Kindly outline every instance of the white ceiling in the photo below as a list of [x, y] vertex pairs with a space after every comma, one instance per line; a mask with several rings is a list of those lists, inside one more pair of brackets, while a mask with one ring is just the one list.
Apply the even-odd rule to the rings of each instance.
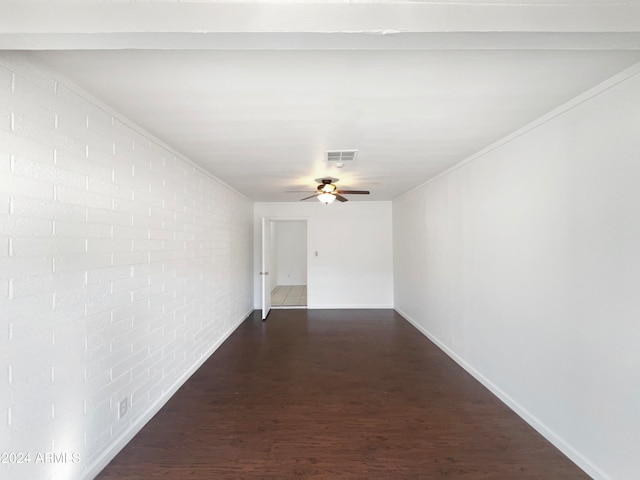
[[[0, 36], [0, 47], [31, 48], [34, 58], [45, 63], [254, 201], [295, 201], [305, 195], [284, 191], [313, 189], [315, 177], [340, 177], [340, 187], [372, 190], [369, 197], [352, 196], [350, 200], [388, 200], [402, 194], [640, 60], [639, 26], [626, 24], [628, 11], [620, 10], [620, 30], [609, 20], [602, 24], [592, 18], [597, 8], [577, 2], [564, 2], [572, 13], [585, 18], [582, 26], [569, 22], [572, 31], [564, 31], [556, 16], [546, 22], [543, 8], [539, 22], [523, 17], [523, 8], [502, 10], [501, 24], [487, 32], [486, 17], [466, 18], [452, 31], [433, 24], [434, 10], [416, 11], [412, 4], [393, 4], [394, 10], [366, 10], [372, 15], [363, 25], [361, 10], [352, 24], [361, 29], [352, 31], [342, 18], [341, 30], [332, 31], [332, 21], [345, 5], [331, 4], [329, 10], [314, 11], [313, 25], [292, 30], [300, 16], [300, 1], [290, 10], [270, 10], [250, 2], [239, 4], [244, 13], [253, 12], [254, 27], [247, 29], [241, 19], [231, 16], [226, 30], [219, 14], [203, 35], [200, 26], [177, 21], [172, 28], [150, 26], [149, 19], [123, 27], [115, 19], [101, 30], [93, 23], [89, 33], [78, 28], [84, 17], [67, 19], [63, 17], [39, 24], [18, 16], [9, 33]], [[357, 160], [340, 170], [326, 163], [326, 150], [359, 149]], [[428, 7], [446, 4], [458, 8], [462, 2], [426, 2]], [[98, 7], [109, 8], [110, 2], [93, 2]], [[404, 29], [410, 12], [411, 32]], [[469, 2], [474, 8], [490, 2], [479, 2]], [[157, 16], [171, 13], [153, 10]], [[0, 33], [9, 27], [0, 23]], [[443, 18], [452, 18], [450, 9]]]

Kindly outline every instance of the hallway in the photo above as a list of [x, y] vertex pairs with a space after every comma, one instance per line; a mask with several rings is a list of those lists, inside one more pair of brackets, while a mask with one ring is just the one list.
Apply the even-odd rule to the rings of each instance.
[[171, 478], [175, 479], [319, 477], [326, 478], [385, 478], [528, 479], [585, 479], [585, 474], [393, 310], [273, 310], [265, 323], [256, 312], [247, 319], [103, 471], [99, 479]]

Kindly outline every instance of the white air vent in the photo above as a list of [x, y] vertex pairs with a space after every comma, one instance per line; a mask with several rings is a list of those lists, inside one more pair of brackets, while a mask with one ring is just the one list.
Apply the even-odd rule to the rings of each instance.
[[337, 162], [341, 163], [355, 160], [358, 150], [343, 150], [339, 151], [327, 151], [327, 160], [330, 162]]

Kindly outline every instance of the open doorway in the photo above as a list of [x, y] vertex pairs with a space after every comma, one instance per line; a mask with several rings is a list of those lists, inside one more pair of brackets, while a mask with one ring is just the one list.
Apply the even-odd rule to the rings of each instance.
[[272, 284], [271, 299], [271, 307], [276, 308], [299, 308], [307, 306], [307, 224], [306, 220], [273, 220], [271, 231], [271, 280]]

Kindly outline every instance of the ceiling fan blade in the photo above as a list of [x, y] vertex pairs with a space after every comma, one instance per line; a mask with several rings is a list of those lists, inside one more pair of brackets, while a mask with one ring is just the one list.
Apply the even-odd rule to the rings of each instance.
[[370, 194], [370, 192], [369, 191], [361, 190], [337, 190], [336, 193], [343, 194]]
[[338, 201], [343, 202], [344, 202], [348, 201], [348, 199], [344, 197], [339, 194], [334, 194], [334, 195]]
[[313, 198], [318, 196], [318, 194], [314, 194], [314, 195], [309, 196], [301, 199], [300, 201], [303, 201], [308, 199]]

